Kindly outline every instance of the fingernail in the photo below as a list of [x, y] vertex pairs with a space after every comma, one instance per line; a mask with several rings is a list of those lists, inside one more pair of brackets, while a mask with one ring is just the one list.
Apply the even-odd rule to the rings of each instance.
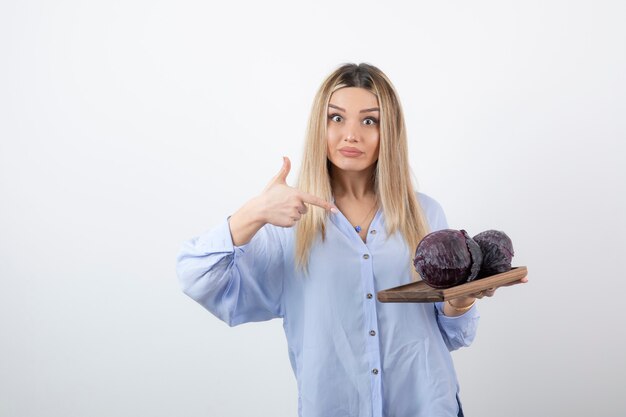
[[339, 210], [337, 208], [333, 207], [330, 210], [332, 213], [337, 214], [339, 213]]

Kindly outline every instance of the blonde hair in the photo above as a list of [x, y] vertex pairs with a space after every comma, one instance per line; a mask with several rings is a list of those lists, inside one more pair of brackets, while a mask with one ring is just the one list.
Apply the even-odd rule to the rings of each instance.
[[[301, 190], [330, 201], [332, 196], [326, 136], [327, 122], [327, 109], [332, 92], [345, 87], [357, 87], [366, 89], [377, 97], [380, 110], [380, 131], [379, 154], [374, 176], [374, 190], [382, 208], [388, 235], [400, 231], [409, 248], [411, 255], [419, 242], [428, 232], [428, 226], [416, 196], [412, 182], [408, 158], [408, 148], [404, 118], [398, 96], [391, 82], [382, 71], [372, 65], [362, 64], [344, 64], [331, 73], [323, 82], [316, 94], [310, 116], [305, 140], [303, 157], [297, 187]], [[310, 249], [315, 239], [320, 238], [325, 241], [327, 212], [312, 205], [296, 226], [296, 263], [300, 268], [307, 270]]]

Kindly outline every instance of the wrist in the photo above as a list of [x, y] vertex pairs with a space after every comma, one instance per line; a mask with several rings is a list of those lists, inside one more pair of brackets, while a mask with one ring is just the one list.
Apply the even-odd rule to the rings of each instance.
[[462, 297], [458, 297], [447, 301], [454, 307], [457, 308], [463, 308], [473, 303], [476, 299], [475, 297], [464, 296]]
[[471, 309], [475, 304], [477, 299], [473, 297], [463, 297], [455, 299], [455, 304], [450, 300], [447, 301], [449, 305], [455, 312], [459, 313], [463, 313]]
[[241, 246], [247, 244], [253, 237], [266, 223], [262, 220], [258, 210], [251, 200], [250, 201], [245, 204], [231, 216], [228, 217], [228, 222], [232, 240], [234, 246]]

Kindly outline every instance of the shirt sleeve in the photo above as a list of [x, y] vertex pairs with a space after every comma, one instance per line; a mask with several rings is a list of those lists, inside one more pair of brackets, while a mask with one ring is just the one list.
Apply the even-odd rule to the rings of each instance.
[[449, 351], [457, 350], [462, 347], [470, 346], [474, 339], [477, 331], [479, 315], [476, 303], [471, 309], [459, 316], [451, 317], [445, 315], [443, 311], [443, 302], [434, 303], [437, 316], [437, 322], [445, 343]]
[[184, 242], [177, 256], [176, 272], [183, 292], [231, 327], [246, 322], [263, 321], [282, 316], [282, 303], [284, 264], [283, 250], [280, 237], [275, 229], [266, 225], [258, 231], [249, 243], [241, 246], [234, 246], [227, 218], [214, 228], [196, 237]]
[[[466, 312], [459, 316], [451, 317], [445, 315], [443, 311], [443, 302], [437, 302], [433, 304], [437, 318], [437, 323], [445, 343], [450, 351], [469, 346], [473, 341], [476, 335], [479, 320], [480, 316], [476, 305]], [[445, 214], [440, 204], [432, 198], [418, 192], [418, 197], [423, 210], [428, 221], [431, 232], [449, 228]]]

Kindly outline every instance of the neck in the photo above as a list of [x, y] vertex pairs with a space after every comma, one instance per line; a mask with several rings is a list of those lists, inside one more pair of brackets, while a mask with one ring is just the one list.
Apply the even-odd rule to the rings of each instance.
[[331, 166], [331, 185], [335, 199], [348, 199], [361, 200], [370, 197], [375, 194], [374, 184], [373, 180], [375, 165], [366, 170], [357, 172], [351, 171], [345, 171], [335, 166]]

